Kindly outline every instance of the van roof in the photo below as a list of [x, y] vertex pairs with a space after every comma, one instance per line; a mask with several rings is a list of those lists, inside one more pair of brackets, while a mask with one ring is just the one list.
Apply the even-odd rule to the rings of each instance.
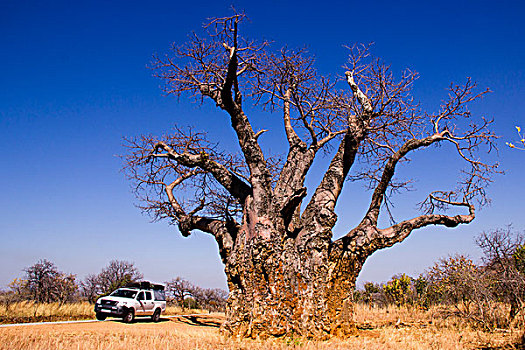
[[138, 289], [155, 290], [159, 290], [163, 291], [165, 289], [164, 285], [159, 284], [155, 284], [148, 281], [136, 281], [138, 282], [134, 282], [128, 283], [125, 287], [125, 288]]

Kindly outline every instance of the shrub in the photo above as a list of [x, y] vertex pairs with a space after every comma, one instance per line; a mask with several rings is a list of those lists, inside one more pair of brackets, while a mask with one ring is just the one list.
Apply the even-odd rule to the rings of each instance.
[[411, 298], [411, 291], [412, 279], [403, 273], [402, 275], [398, 276], [394, 276], [388, 283], [383, 286], [383, 289], [388, 301], [398, 306], [406, 305]]

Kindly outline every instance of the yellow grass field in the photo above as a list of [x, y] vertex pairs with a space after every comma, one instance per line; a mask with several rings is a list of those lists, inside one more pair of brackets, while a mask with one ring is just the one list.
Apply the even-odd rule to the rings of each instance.
[[[87, 302], [72, 303], [61, 305], [59, 303], [39, 304], [27, 301], [14, 303], [7, 309], [4, 307], [0, 307], [0, 324], [37, 322], [75, 320], [87, 320], [95, 318], [94, 305]], [[193, 313], [201, 313], [204, 311], [189, 309], [183, 310], [179, 307], [172, 306], [168, 306], [164, 315], [173, 315]]]
[[218, 326], [224, 319], [223, 314], [207, 314], [189, 319], [172, 319], [164, 318], [160, 323], [153, 323], [146, 319], [140, 319], [132, 324], [125, 324], [117, 320], [101, 322], [75, 324], [20, 326], [0, 328], [0, 349], [20, 350], [25, 349], [47, 350], [52, 349], [200, 349], [247, 349], [302, 349], [306, 350], [353, 349], [517, 349], [525, 348], [521, 344], [522, 330], [498, 330], [490, 333], [470, 328], [458, 320], [434, 318], [433, 312], [404, 308], [396, 308], [370, 309], [365, 306], [357, 306], [355, 315], [359, 328], [356, 335], [346, 340], [333, 339], [323, 342], [316, 342], [298, 338], [286, 338], [266, 340], [238, 340], [227, 338], [221, 335]]

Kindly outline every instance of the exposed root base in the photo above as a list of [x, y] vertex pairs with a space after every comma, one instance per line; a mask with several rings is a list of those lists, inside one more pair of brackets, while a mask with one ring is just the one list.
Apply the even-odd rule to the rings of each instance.
[[329, 332], [319, 330], [315, 331], [311, 329], [303, 331], [287, 331], [283, 329], [254, 329], [246, 325], [240, 326], [233, 328], [231, 326], [227, 321], [219, 328], [222, 335], [239, 339], [249, 338], [247, 339], [287, 338], [294, 339], [299, 338], [303, 338], [311, 340], [315, 340], [324, 341], [332, 338], [345, 339], [355, 336], [358, 332], [357, 325], [350, 322], [338, 324]]

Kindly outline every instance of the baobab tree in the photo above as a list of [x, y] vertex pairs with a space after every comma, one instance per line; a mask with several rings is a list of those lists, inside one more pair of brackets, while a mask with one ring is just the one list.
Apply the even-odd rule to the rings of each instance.
[[[323, 76], [316, 71], [313, 58], [304, 50], [273, 50], [268, 43], [244, 39], [239, 33], [244, 14], [236, 14], [230, 17], [213, 19], [205, 25], [201, 35], [194, 34], [183, 45], [174, 45], [167, 55], [154, 57], [152, 69], [161, 80], [166, 94], [212, 103], [228, 117], [239, 145], [239, 154], [223, 151], [202, 132], [176, 127], [173, 132], [162, 137], [144, 136], [127, 140], [126, 172], [133, 182], [143, 210], [159, 220], [166, 219], [176, 225], [183, 236], [199, 231], [212, 235], [217, 242], [227, 278], [229, 290], [225, 330], [236, 336], [255, 336], [297, 334], [314, 338], [324, 338], [332, 335], [345, 336], [355, 329], [352, 320], [352, 296], [356, 279], [366, 259], [376, 251], [402, 241], [414, 230], [431, 225], [453, 227], [471, 222], [475, 216], [475, 207], [487, 201], [485, 189], [498, 165], [480, 160], [478, 153], [492, 149], [495, 136], [489, 129], [491, 120], [474, 120], [466, 106], [488, 91], [479, 91], [469, 78], [464, 85], [450, 85], [448, 97], [436, 113], [424, 113], [410, 94], [417, 73], [407, 70], [397, 79], [388, 65], [373, 57], [366, 45], [349, 46], [349, 59], [339, 77]], [[434, 191], [421, 203], [421, 214], [382, 228], [379, 224], [380, 213], [388, 209], [386, 201], [388, 195], [409, 185], [394, 179], [395, 170], [414, 152], [423, 150], [434, 144], [448, 145], [467, 166], [457, 178], [457, 188]], [[361, 221], [339, 239], [333, 239], [333, 229], [337, 220], [336, 207], [344, 186], [349, 180], [367, 182], [372, 194]], [[287, 148], [282, 159], [264, 152], [259, 140], [267, 130], [253, 130], [249, 112], [257, 108], [282, 119]], [[308, 191], [304, 180], [320, 154], [329, 155], [331, 160], [317, 186]], [[449, 216], [443, 212], [447, 208], [457, 212]]]

